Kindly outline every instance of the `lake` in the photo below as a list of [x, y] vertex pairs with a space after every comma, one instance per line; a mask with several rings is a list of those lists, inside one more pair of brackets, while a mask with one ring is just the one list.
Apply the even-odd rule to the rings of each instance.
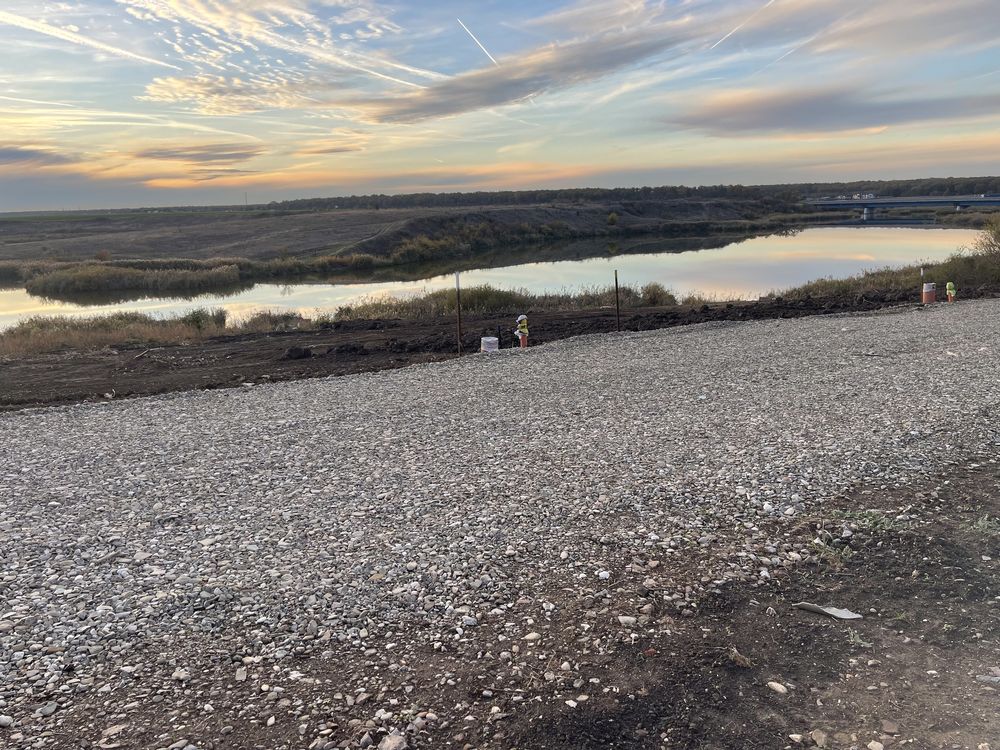
[[[656, 240], [634, 240], [627, 254], [608, 255], [605, 247], [603, 256], [466, 270], [461, 274], [462, 286], [488, 284], [503, 288], [521, 288], [532, 292], [565, 291], [613, 284], [615, 269], [619, 272], [620, 283], [635, 286], [657, 281], [680, 296], [695, 292], [711, 297], [748, 299], [824, 277], [845, 277], [869, 269], [943, 259], [977, 238], [977, 230], [900, 227], [829, 227], [808, 229], [791, 236], [774, 235], [730, 243], [722, 247], [681, 252], [641, 252], [642, 246], [657, 248]], [[256, 284], [253, 288], [228, 295], [208, 294], [191, 299], [149, 298], [113, 304], [79, 305], [33, 297], [22, 289], [0, 289], [0, 330], [32, 315], [93, 315], [122, 310], [138, 311], [160, 316], [176, 315], [197, 307], [224, 307], [236, 319], [260, 310], [294, 310], [308, 316], [374, 296], [419, 294], [455, 285], [454, 273], [446, 273], [416, 280], [337, 283]]]

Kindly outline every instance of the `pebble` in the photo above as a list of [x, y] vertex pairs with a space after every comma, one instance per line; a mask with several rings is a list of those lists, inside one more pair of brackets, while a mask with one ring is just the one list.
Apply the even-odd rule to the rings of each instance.
[[786, 686], [778, 682], [774, 681], [769, 681], [766, 686], [773, 691], [779, 694], [784, 695], [788, 693], [788, 690]]
[[378, 750], [405, 750], [409, 747], [405, 736], [398, 734], [390, 734], [381, 740], [378, 746]]

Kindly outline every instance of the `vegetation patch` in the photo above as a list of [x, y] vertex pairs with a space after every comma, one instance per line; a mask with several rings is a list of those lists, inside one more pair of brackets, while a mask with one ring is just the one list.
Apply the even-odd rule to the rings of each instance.
[[92, 317], [38, 316], [27, 318], [0, 333], [0, 357], [22, 357], [27, 355], [72, 350], [91, 350], [109, 347], [132, 347], [186, 344], [225, 334], [265, 333], [309, 327], [311, 323], [295, 313], [264, 311], [236, 321], [230, 321], [226, 309], [197, 308], [179, 316], [168, 318], [159, 318], [139, 312], [119, 312]]
[[[463, 312], [485, 315], [515, 311], [574, 310], [613, 307], [616, 301], [614, 286], [586, 288], [575, 292], [535, 294], [522, 289], [506, 290], [487, 285], [480, 285], [462, 289], [461, 295]], [[395, 318], [412, 319], [456, 314], [457, 298], [455, 290], [447, 289], [412, 297], [370, 297], [352, 305], [339, 308], [333, 317], [343, 320], [382, 318]], [[620, 305], [629, 308], [678, 305], [675, 295], [659, 283], [652, 283], [639, 288], [624, 285], [619, 288]]]

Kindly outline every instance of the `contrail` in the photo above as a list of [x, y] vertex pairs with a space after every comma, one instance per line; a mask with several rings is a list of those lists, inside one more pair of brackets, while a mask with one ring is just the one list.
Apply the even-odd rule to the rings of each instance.
[[747, 77], [753, 77], [779, 63], [784, 59], [815, 41], [819, 37], [819, 33], [798, 45], [790, 49], [777, 58], [752, 73]]
[[460, 18], [456, 18], [457, 21], [473, 40], [493, 63], [495, 66], [500, 67], [499, 63], [496, 60], [479, 40], [463, 22]]
[[[368, 68], [348, 60], [341, 55], [317, 48], [311, 45], [305, 45], [289, 41], [277, 33], [267, 30], [263, 30], [256, 34], [256, 39], [278, 49], [300, 54], [355, 70], [380, 79], [420, 89], [426, 88], [425, 86]], [[392, 67], [401, 67], [396, 64]]]
[[17, 102], [22, 103], [38, 104], [52, 106], [74, 108], [76, 105], [65, 103], [16, 97], [6, 96], [0, 96], [0, 100]]
[[773, 4], [777, 0], [768, 0], [767, 3], [756, 11], [744, 21], [738, 25], [708, 49], [713, 50], [753, 20], [758, 15]]
[[89, 47], [115, 56], [181, 71], [181, 68], [172, 64], [144, 56], [127, 50], [121, 49], [67, 30], [52, 26], [43, 22], [30, 19], [4, 11], [0, 11], [0, 24], [7, 24], [80, 45]]

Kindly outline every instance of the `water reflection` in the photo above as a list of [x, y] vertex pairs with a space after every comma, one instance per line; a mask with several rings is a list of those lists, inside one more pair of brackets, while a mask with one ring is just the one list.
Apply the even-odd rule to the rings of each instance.
[[[569, 242], [542, 248], [502, 248], [460, 266], [463, 285], [484, 284], [537, 292], [570, 290], [611, 284], [616, 268], [622, 283], [638, 285], [656, 281], [682, 295], [695, 292], [727, 298], [752, 298], [818, 278], [847, 276], [867, 269], [943, 259], [961, 246], [970, 244], [978, 233], [972, 230], [953, 230], [877, 227], [873, 228], [812, 228], [790, 236], [775, 235], [755, 238], [642, 239], [623, 242], [609, 254], [607, 242]], [[406, 269], [381, 269], [351, 278], [329, 279], [322, 283], [264, 284], [189, 299], [98, 298], [76, 304], [33, 298], [23, 290], [0, 290], [0, 329], [30, 315], [94, 315], [122, 309], [158, 315], [178, 314], [199, 306], [222, 306], [236, 318], [262, 309], [297, 310], [309, 316], [318, 310], [331, 310], [369, 296], [417, 294], [454, 285], [455, 264], [437, 264]]]

